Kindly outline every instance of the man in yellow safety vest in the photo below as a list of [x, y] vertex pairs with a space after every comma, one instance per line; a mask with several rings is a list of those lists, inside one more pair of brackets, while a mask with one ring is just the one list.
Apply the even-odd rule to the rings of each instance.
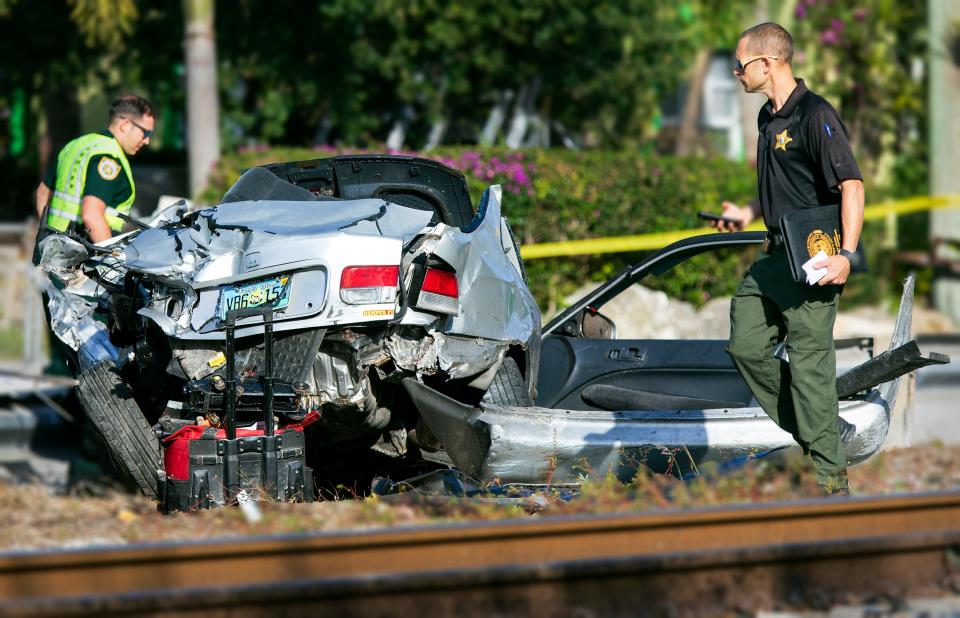
[[46, 174], [36, 190], [36, 204], [39, 220], [47, 226], [45, 231], [42, 225], [40, 237], [52, 231], [66, 233], [85, 234], [90, 241], [99, 242], [108, 239], [123, 228], [123, 220], [116, 215], [128, 215], [135, 198], [135, 186], [127, 156], [135, 155], [142, 147], [149, 144], [155, 123], [153, 109], [148, 101], [136, 95], [125, 95], [114, 100], [109, 111], [109, 124], [106, 130], [77, 137], [62, 148], [56, 160], [49, 165]]

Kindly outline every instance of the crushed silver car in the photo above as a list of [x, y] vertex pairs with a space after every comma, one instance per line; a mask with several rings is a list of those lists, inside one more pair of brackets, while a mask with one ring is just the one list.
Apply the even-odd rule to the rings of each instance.
[[[157, 497], [164, 475], [161, 441], [186, 425], [222, 427], [229, 411], [239, 427], [260, 421], [268, 397], [279, 431], [310, 416], [309, 449], [344, 443], [401, 458], [416, 441], [419, 417], [400, 383], [407, 376], [472, 405], [485, 400], [512, 405], [532, 398], [524, 377], [539, 372], [540, 312], [526, 285], [518, 251], [507, 222], [500, 216], [500, 187], [489, 187], [474, 214], [462, 173], [436, 162], [412, 157], [354, 155], [249, 169], [215, 206], [192, 213], [177, 212], [98, 247], [57, 233], [40, 241], [40, 252], [54, 333], [76, 353], [80, 398], [115, 460], [147, 495]], [[271, 355], [271, 394], [267, 394], [259, 379]], [[265, 342], [264, 310], [269, 311], [274, 340]], [[228, 395], [230, 382], [236, 382], [234, 403]], [[106, 325], [95, 314], [107, 315]]]

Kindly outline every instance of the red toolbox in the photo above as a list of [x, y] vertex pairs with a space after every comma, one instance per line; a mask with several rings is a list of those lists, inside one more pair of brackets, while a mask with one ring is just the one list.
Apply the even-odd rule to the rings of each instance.
[[[220, 428], [191, 425], [183, 427], [163, 438], [165, 479], [160, 488], [160, 511], [168, 513], [220, 506], [246, 499], [288, 501], [311, 501], [315, 498], [312, 471], [305, 463], [305, 447], [304, 428], [321, 417], [318, 411], [312, 411], [300, 422], [276, 430], [273, 409], [272, 309], [243, 309], [229, 312], [226, 317], [226, 387], [224, 393], [224, 426]], [[237, 382], [235, 368], [235, 329], [237, 320], [250, 316], [262, 316], [264, 321], [264, 370], [260, 376], [264, 392], [263, 419], [255, 427], [236, 429]]]

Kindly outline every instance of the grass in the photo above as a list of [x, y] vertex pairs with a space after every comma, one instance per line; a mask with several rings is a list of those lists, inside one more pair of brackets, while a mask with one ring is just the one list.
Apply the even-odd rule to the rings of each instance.
[[[579, 496], [567, 503], [548, 491], [518, 506], [505, 506], [484, 500], [410, 494], [319, 502], [308, 504], [258, 503], [263, 516], [258, 523], [249, 523], [238, 508], [225, 508], [164, 516], [157, 512], [155, 503], [139, 496], [110, 492], [100, 496], [56, 496], [42, 486], [0, 484], [0, 550], [69, 547], [171, 540], [195, 540], [197, 530], [204, 530], [204, 537], [299, 533], [475, 521], [597, 513], [652, 512], [667, 509], [684, 509], [737, 504], [749, 504], [820, 497], [810, 461], [795, 457], [780, 461], [756, 461], [731, 473], [721, 474], [713, 466], [701, 466], [701, 477], [688, 481], [642, 471], [626, 485], [610, 477], [586, 482]], [[905, 492], [938, 491], [960, 488], [960, 447], [936, 446], [884, 452], [849, 472], [854, 495], [881, 495]]]

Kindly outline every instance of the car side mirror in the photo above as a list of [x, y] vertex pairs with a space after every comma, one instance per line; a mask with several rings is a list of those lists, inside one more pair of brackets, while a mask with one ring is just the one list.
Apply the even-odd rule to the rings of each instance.
[[616, 326], [612, 320], [599, 312], [586, 309], [581, 313], [580, 322], [580, 332], [582, 337], [589, 339], [598, 339], [611, 340], [617, 338], [617, 331]]

